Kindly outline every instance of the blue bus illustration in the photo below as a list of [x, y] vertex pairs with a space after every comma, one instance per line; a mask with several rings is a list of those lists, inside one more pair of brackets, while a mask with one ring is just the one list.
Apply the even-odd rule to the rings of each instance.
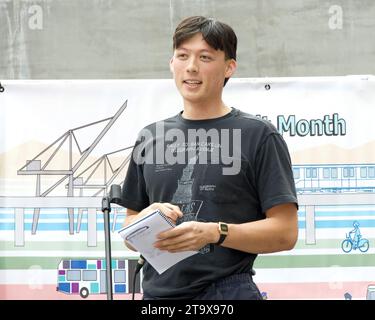
[[[56, 290], [66, 294], [79, 294], [82, 298], [86, 298], [91, 294], [102, 294], [106, 293], [106, 263], [105, 259], [62, 259], [58, 266], [58, 277]], [[112, 259], [112, 269], [113, 293], [118, 294], [123, 294], [127, 293], [127, 261], [119, 259]]]

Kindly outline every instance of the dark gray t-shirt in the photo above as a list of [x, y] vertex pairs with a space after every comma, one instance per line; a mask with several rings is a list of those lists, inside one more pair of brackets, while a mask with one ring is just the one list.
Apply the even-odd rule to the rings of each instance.
[[[179, 205], [185, 216], [180, 222], [194, 220], [211, 222], [242, 223], [264, 219], [266, 211], [274, 206], [285, 203], [297, 203], [296, 195], [289, 153], [285, 141], [272, 124], [233, 108], [230, 113], [220, 118], [205, 120], [189, 120], [182, 118], [181, 113], [171, 118], [150, 125], [143, 129], [138, 137], [129, 166], [123, 189], [123, 203], [125, 207], [139, 212], [154, 202], [167, 202]], [[180, 262], [160, 275], [146, 262], [143, 271], [143, 289], [145, 293], [159, 299], [191, 299], [200, 293], [214, 281], [232, 274], [250, 272], [257, 255], [219, 246], [206, 246], [199, 253]]]

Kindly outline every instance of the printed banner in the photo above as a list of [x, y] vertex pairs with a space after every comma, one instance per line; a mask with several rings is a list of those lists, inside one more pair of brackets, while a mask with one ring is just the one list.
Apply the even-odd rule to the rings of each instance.
[[[112, 184], [122, 184], [135, 140], [140, 130], [148, 124], [175, 115], [183, 109], [182, 101], [172, 80], [9, 81], [1, 82], [5, 89], [0, 95], [0, 238], [3, 247], [0, 253], [0, 299], [105, 299], [105, 261], [103, 215], [101, 211], [101, 200]], [[255, 264], [255, 279], [265, 299], [375, 299], [375, 127], [372, 122], [375, 117], [375, 78], [371, 76], [349, 76], [341, 77], [231, 79], [224, 90], [224, 102], [228, 105], [270, 121], [284, 137], [290, 150], [299, 203], [299, 237], [295, 248], [290, 251], [259, 255]], [[129, 272], [131, 260], [139, 256], [135, 253], [127, 250], [117, 232], [121, 227], [126, 213], [124, 208], [114, 205], [111, 218], [114, 294], [116, 299], [129, 299]]]

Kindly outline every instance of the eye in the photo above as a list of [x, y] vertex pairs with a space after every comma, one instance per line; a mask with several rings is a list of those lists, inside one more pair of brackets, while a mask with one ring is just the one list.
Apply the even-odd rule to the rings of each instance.
[[177, 58], [182, 60], [187, 59], [187, 54], [183, 53], [179, 53], [178, 55], [177, 53]]
[[201, 60], [204, 61], [210, 61], [213, 59], [209, 56], [205, 55], [201, 55]]

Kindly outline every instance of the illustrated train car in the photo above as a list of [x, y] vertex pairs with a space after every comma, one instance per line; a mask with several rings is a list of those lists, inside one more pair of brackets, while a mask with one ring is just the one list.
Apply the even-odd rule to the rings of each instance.
[[334, 193], [349, 192], [375, 192], [375, 164], [327, 164], [323, 165], [320, 164], [316, 165], [293, 165], [293, 171], [297, 193], [334, 192]]

